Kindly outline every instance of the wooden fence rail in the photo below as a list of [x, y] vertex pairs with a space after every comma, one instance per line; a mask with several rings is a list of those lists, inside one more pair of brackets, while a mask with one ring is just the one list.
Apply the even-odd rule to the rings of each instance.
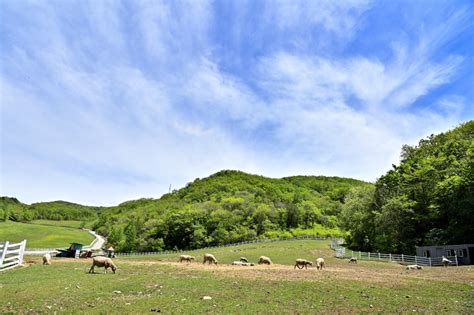
[[0, 243], [0, 272], [10, 269], [22, 264], [23, 260], [23, 257], [26, 245], [26, 240], [19, 243], [13, 244], [7, 241], [3, 243]]

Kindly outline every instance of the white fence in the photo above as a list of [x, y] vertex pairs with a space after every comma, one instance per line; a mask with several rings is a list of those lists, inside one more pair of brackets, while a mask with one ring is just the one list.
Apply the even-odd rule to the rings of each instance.
[[142, 252], [120, 253], [116, 253], [117, 256], [137, 256], [156, 255], [175, 254], [183, 252], [190, 252], [200, 250], [212, 249], [226, 247], [258, 243], [264, 243], [284, 241], [293, 240], [331, 240], [333, 243], [336, 242], [342, 243], [344, 239], [340, 238], [331, 237], [309, 236], [300, 236], [298, 237], [287, 238], [267, 239], [263, 239], [234, 243], [217, 246], [206, 247], [197, 249], [185, 250], [174, 250], [155, 252]]
[[26, 245], [26, 240], [16, 244], [12, 244], [7, 241], [4, 243], [0, 243], [0, 272], [6, 270], [11, 269], [23, 263], [23, 257]]
[[[388, 262], [397, 262], [401, 264], [415, 264], [427, 266], [443, 266], [442, 257], [425, 257], [408, 255], [400, 254], [394, 254], [376, 253], [356, 251], [349, 250], [334, 241], [331, 243], [331, 248], [335, 250], [335, 256], [338, 258], [346, 258], [355, 257], [361, 260], [383, 261]], [[451, 261], [452, 261], [452, 265], [458, 266], [458, 261], [457, 256], [449, 256], [445, 257]]]

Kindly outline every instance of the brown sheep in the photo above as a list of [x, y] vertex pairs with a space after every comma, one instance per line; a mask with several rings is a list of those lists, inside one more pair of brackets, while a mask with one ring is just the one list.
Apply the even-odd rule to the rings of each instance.
[[195, 260], [195, 257], [194, 256], [186, 255], [180, 255], [178, 263], [179, 261], [180, 263], [184, 261], [188, 262], [192, 262], [190, 261]]
[[316, 260], [316, 264], [317, 270], [323, 270], [321, 269], [325, 268], [325, 262], [323, 258], [319, 258]]
[[214, 263], [216, 266], [218, 262], [214, 255], [210, 254], [208, 254], [208, 253], [204, 255], [203, 263], [204, 265], [207, 261], [209, 264]]
[[423, 266], [418, 265], [414, 264], [416, 265], [409, 265], [405, 268], [408, 270], [416, 270], [414, 269], [422, 270], [423, 268]]
[[99, 267], [105, 267], [105, 273], [107, 273], [107, 269], [110, 268], [111, 268], [114, 274], [117, 269], [116, 265], [113, 263], [112, 259], [107, 257], [101, 256], [96, 256], [98, 257], [93, 257], [93, 263], [89, 271], [89, 273], [95, 273], [94, 269], [96, 266]]
[[47, 254], [44, 254], [42, 258], [43, 262], [43, 265], [51, 265], [51, 262], [52, 258], [50, 254], [49, 253], [45, 253]]
[[297, 266], [300, 269], [306, 268], [307, 270], [308, 265], [311, 266], [314, 264], [312, 262], [305, 259], [297, 259], [294, 267], [295, 270]]
[[264, 256], [260, 256], [258, 263], [259, 264], [264, 264], [271, 265], [272, 263], [271, 259], [268, 257]]

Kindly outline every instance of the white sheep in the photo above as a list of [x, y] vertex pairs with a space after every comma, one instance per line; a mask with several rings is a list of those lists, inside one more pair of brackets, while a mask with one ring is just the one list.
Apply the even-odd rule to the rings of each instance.
[[272, 263], [271, 259], [269, 257], [265, 256], [260, 256], [258, 263], [259, 264], [264, 264], [271, 265]]
[[179, 261], [180, 263], [184, 261], [188, 262], [192, 262], [190, 261], [195, 260], [195, 257], [194, 256], [186, 255], [180, 255], [178, 263]]
[[93, 263], [89, 271], [89, 273], [95, 273], [94, 269], [96, 266], [99, 267], [105, 267], [105, 273], [107, 273], [107, 269], [110, 268], [111, 268], [114, 274], [117, 269], [116, 265], [113, 263], [112, 259], [107, 257], [101, 256], [96, 256], [98, 257], [93, 257]]
[[307, 265], [312, 266], [313, 264], [312, 262], [305, 259], [296, 259], [296, 260], [294, 268], [295, 270], [297, 266], [300, 269], [306, 268], [307, 270]]
[[424, 267], [416, 264], [414, 265], [409, 265], [405, 268], [408, 270], [416, 270], [416, 269], [420, 270], [424, 269], [422, 268]]
[[316, 264], [317, 270], [323, 270], [321, 269], [325, 268], [325, 260], [323, 258], [319, 258], [316, 260]]
[[51, 265], [51, 262], [52, 258], [50, 253], [45, 253], [47, 254], [44, 254], [42, 258], [43, 262], [43, 265]]
[[206, 253], [204, 256], [203, 263], [204, 265], [207, 261], [209, 264], [213, 263], [217, 265], [218, 262], [214, 255]]
[[450, 264], [454, 263], [453, 262], [445, 257], [446, 256], [442, 256], [442, 264], [446, 267]]
[[356, 257], [352, 257], [349, 259], [349, 263], [353, 263], [357, 264], [358, 260], [358, 258]]

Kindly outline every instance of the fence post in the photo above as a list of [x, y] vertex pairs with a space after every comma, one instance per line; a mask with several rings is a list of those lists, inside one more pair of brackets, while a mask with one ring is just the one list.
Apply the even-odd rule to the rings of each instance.
[[458, 259], [456, 254], [455, 257], [456, 266], [458, 266]]
[[23, 264], [23, 259], [24, 253], [26, 246], [26, 240], [23, 240], [23, 241], [20, 247], [19, 259], [19, 263], [20, 265]]
[[417, 256], [415, 254], [415, 264], [417, 264]]
[[354, 257], [354, 252], [352, 251], [351, 257]]
[[4, 260], [6, 255], [7, 255], [8, 246], [9, 242], [7, 240], [4, 244], [3, 242], [3, 250], [1, 255], [0, 256], [0, 268], [3, 264], [3, 260]]
[[405, 255], [401, 254], [402, 262], [404, 262], [404, 256]]
[[361, 252], [359, 250], [359, 259], [361, 259]]
[[389, 260], [391, 263], [391, 253], [389, 253]]
[[381, 259], [381, 255], [379, 251], [378, 255], [379, 261]]
[[368, 252], [368, 260], [370, 260], [370, 252]]
[[431, 266], [431, 257], [427, 257], [430, 259], [430, 268]]

